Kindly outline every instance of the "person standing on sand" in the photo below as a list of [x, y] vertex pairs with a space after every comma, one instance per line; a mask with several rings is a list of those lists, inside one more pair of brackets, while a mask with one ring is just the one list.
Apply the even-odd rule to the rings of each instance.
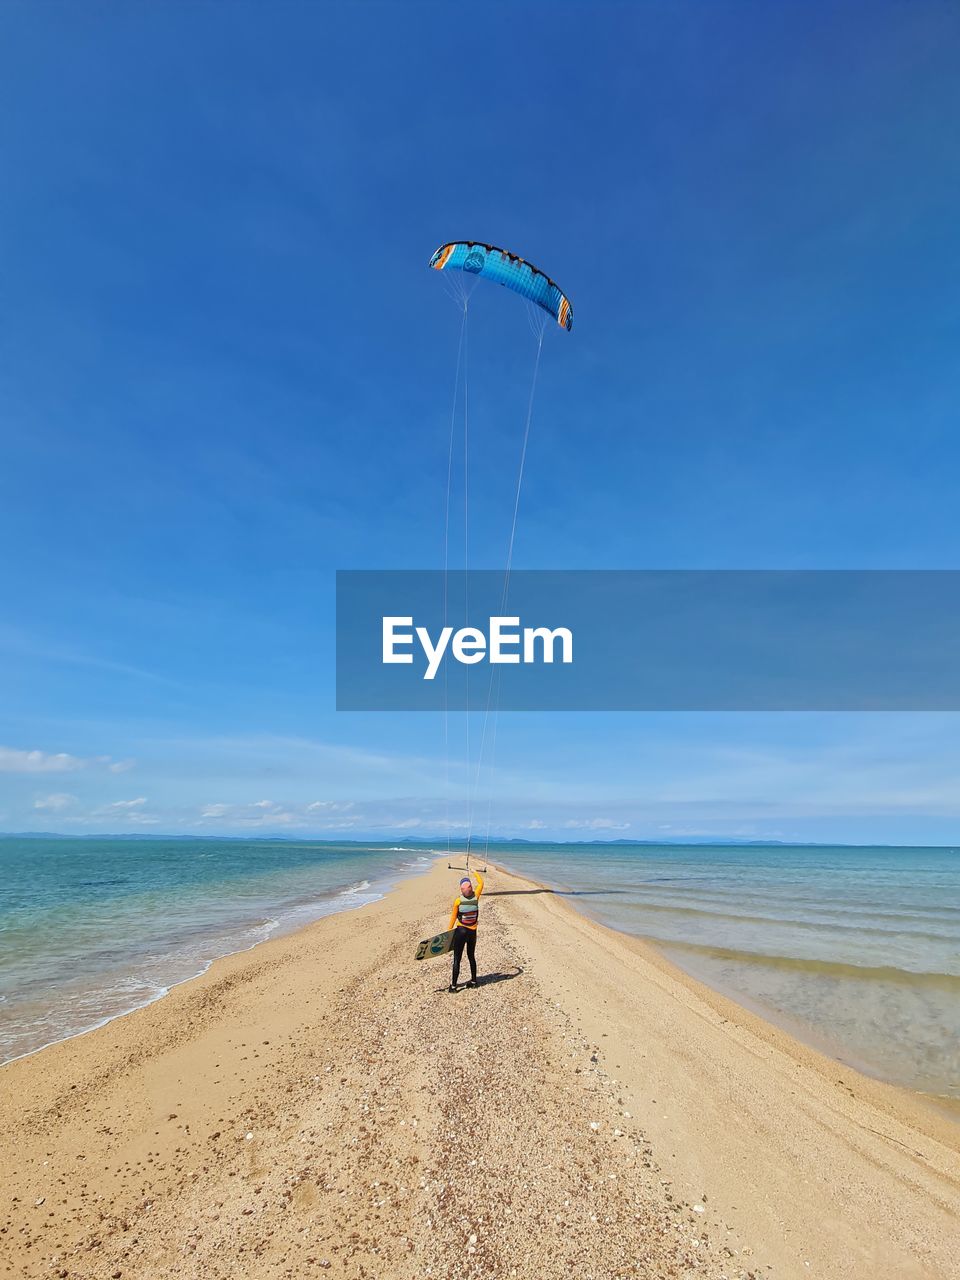
[[[468, 873], [460, 882], [460, 895], [455, 899], [447, 929], [455, 929], [453, 941], [453, 961], [452, 980], [448, 990], [455, 993], [459, 990], [458, 981], [464, 948], [466, 949], [471, 972], [471, 980], [465, 984], [468, 988], [476, 988], [478, 984], [475, 954], [479, 909], [479, 898], [483, 891], [484, 884], [483, 877], [478, 873]], [[471, 878], [475, 874], [476, 886]]]

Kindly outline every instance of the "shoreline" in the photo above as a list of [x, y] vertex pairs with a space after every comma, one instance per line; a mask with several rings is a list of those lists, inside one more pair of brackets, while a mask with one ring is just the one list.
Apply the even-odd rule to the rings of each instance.
[[[867, 1077], [927, 1100], [931, 1106], [960, 1123], [960, 1096], [957, 1089], [956, 1059], [947, 1052], [946, 1026], [956, 1019], [943, 1008], [938, 1017], [927, 1010], [928, 1025], [921, 1025], [924, 1014], [923, 991], [913, 991], [914, 1009], [902, 1006], [900, 1024], [905, 1033], [897, 1040], [892, 1023], [885, 1031], [881, 1020], [857, 1022], [856, 1013], [883, 998], [882, 987], [889, 974], [909, 985], [929, 978], [943, 984], [960, 982], [947, 976], [953, 967], [932, 974], [890, 961], [891, 968], [876, 968], [882, 961], [848, 953], [841, 959], [804, 957], [804, 949], [779, 948], [775, 941], [766, 948], [728, 936], [687, 942], [683, 933], [671, 938], [661, 932], [645, 933], [650, 917], [630, 910], [638, 904], [626, 896], [626, 908], [619, 910], [585, 893], [584, 867], [568, 881], [555, 864], [548, 872], [554, 879], [541, 882], [596, 924], [643, 942], [692, 980], [824, 1056]], [[818, 992], [827, 1002], [794, 1001], [794, 993], [781, 990], [781, 1003], [755, 978], [766, 963], [776, 969], [792, 968], [806, 979], [821, 969], [845, 970], [840, 979], [847, 987], [831, 1004], [832, 991]], [[528, 866], [506, 865], [512, 873], [536, 879], [539, 873], [530, 859]], [[941, 1057], [932, 1071], [924, 1056], [933, 1045]], [[870, 977], [862, 990], [850, 986], [850, 978]]]
[[[249, 952], [271, 941], [285, 937], [332, 915], [358, 910], [386, 896], [404, 879], [422, 874], [426, 868], [411, 862], [409, 866], [360, 883], [331, 890], [326, 898], [297, 903], [288, 909], [288, 915], [307, 908], [319, 911], [318, 915], [285, 925], [283, 919], [251, 920], [244, 928], [271, 928], [265, 937], [255, 939], [246, 945], [223, 951], [204, 960], [198, 971], [161, 984], [153, 995], [131, 1006], [103, 1016], [88, 1026], [67, 1033], [28, 1050], [0, 1061], [0, 1070], [12, 1063], [21, 1061], [56, 1046], [97, 1031], [119, 1019], [129, 1016], [162, 1000], [175, 988], [204, 977], [217, 961]], [[372, 890], [376, 896], [370, 900], [326, 911], [319, 909], [357, 891]], [[423, 861], [429, 862], [430, 858], [424, 854]], [[6, 998], [0, 996], [0, 1004]]]
[[737, 1018], [744, 1016], [756, 1020], [758, 1028], [767, 1028], [799, 1044], [833, 1066], [852, 1071], [873, 1083], [919, 1101], [956, 1125], [960, 1125], [960, 1099], [939, 1093], [933, 1093], [887, 1078], [865, 1061], [861, 1061], [837, 1039], [832, 1039], [785, 1011], [755, 1006], [748, 995], [731, 987], [716, 986], [692, 972], [671, 954], [671, 943], [639, 933], [632, 933], [605, 922], [589, 910], [568, 901], [568, 891], [508, 867], [502, 867], [503, 873], [529, 881], [558, 897], [572, 910], [592, 923], [648, 948], [648, 960], [665, 966], [672, 976], [692, 985], [692, 989], [704, 1000], [716, 997], [730, 1015], [731, 1005], [737, 1012]]
[[[480, 954], [481, 991], [445, 994], [446, 960], [414, 963], [406, 948], [438, 929], [448, 911], [453, 877], [438, 854], [424, 872], [407, 876], [382, 898], [223, 957], [147, 1006], [0, 1068], [0, 1181], [15, 1192], [0, 1208], [0, 1254], [11, 1248], [11, 1271], [26, 1276], [63, 1272], [77, 1280], [105, 1274], [241, 1277], [321, 1266], [327, 1275], [394, 1277], [465, 1275], [566, 1276], [584, 1239], [604, 1269], [577, 1275], [749, 1275], [760, 1265], [778, 1275], [944, 1278], [960, 1205], [960, 1128], [912, 1093], [837, 1064], [691, 977], [649, 944], [594, 922], [545, 886], [490, 864]], [[524, 1263], [526, 1239], [546, 1240], [557, 1267]], [[480, 1240], [466, 1267], [450, 1270], [450, 1258], [464, 1259], [464, 1216]], [[389, 1198], [357, 1205], [377, 1182], [392, 1188]], [[450, 1132], [470, 1133], [469, 1152], [450, 1146]], [[563, 1224], [535, 1217], [544, 1203]], [[182, 1240], [188, 1224], [194, 1245], [184, 1257]]]
[[831, 1045], [819, 1041], [815, 1030], [803, 1027], [799, 1019], [791, 1019], [789, 1015], [753, 1009], [739, 993], [719, 989], [688, 971], [665, 950], [668, 944], [623, 930], [602, 922], [590, 913], [569, 902], [565, 891], [503, 866], [500, 873], [531, 884], [556, 898], [565, 909], [636, 948], [646, 961], [660, 970], [672, 980], [683, 984], [700, 1000], [713, 1007], [730, 1021], [748, 1024], [752, 1033], [810, 1065], [826, 1078], [840, 1070], [850, 1072], [859, 1079], [861, 1092], [870, 1092], [876, 1087], [876, 1100], [899, 1101], [900, 1105], [917, 1109], [917, 1116], [932, 1115], [955, 1127], [960, 1142], [960, 1100], [927, 1092], [883, 1078], [857, 1062], [847, 1062], [833, 1053]]
[[[960, 1101], [944, 1095], [933, 1094], [885, 1078], [869, 1069], [869, 1065], [839, 1057], [839, 1041], [832, 1045], [799, 1020], [779, 1011], [752, 1008], [748, 996], [713, 985], [689, 971], [669, 954], [669, 944], [607, 924], [586, 910], [568, 902], [568, 892], [491, 860], [489, 865], [503, 875], [531, 884], [560, 900], [570, 912], [642, 949], [644, 959], [660, 968], [674, 980], [683, 982], [703, 1001], [716, 1004], [732, 1020], [750, 1019], [754, 1034], [771, 1036], [778, 1043], [793, 1044], [821, 1061], [822, 1074], [836, 1068], [853, 1072], [865, 1082], [914, 1102], [960, 1128]], [[376, 880], [364, 883], [378, 893], [371, 901], [341, 907], [283, 929], [275, 920], [276, 931], [243, 947], [211, 957], [197, 973], [170, 982], [148, 1000], [107, 1016], [87, 1028], [70, 1033], [0, 1063], [0, 1069], [83, 1036], [87, 1036], [165, 999], [174, 989], [203, 978], [220, 961], [247, 954], [270, 943], [308, 929], [331, 916], [359, 911], [382, 900], [404, 881], [426, 875], [431, 868], [412, 864], [409, 868], [382, 878], [382, 891], [376, 889]], [[449, 855], [441, 850], [420, 855], [434, 866]], [[332, 892], [331, 902], [345, 896], [353, 890], [346, 888]]]
[[[902, 1098], [911, 1099], [954, 1125], [960, 1126], [960, 1101], [945, 1095], [936, 1095], [886, 1078], [869, 1068], [869, 1064], [842, 1059], [840, 1041], [831, 1043], [799, 1019], [777, 1010], [755, 1009], [745, 994], [715, 986], [688, 970], [668, 952], [670, 944], [605, 923], [592, 913], [569, 902], [567, 891], [491, 860], [489, 864], [501, 874], [526, 882], [559, 899], [568, 910], [599, 928], [641, 947], [646, 960], [662, 968], [672, 979], [681, 981], [707, 1003], [718, 1002], [728, 1018], [753, 1020], [755, 1034], [774, 1033], [778, 1043], [781, 1036], [825, 1062], [822, 1070], [843, 1069]], [[248, 945], [213, 956], [195, 973], [170, 982], [149, 999], [103, 1018], [88, 1027], [75, 1031], [1, 1062], [0, 1069], [83, 1036], [87, 1036], [165, 999], [174, 989], [202, 978], [220, 961], [246, 954], [272, 942], [308, 929], [331, 916], [363, 910], [393, 892], [401, 882], [427, 874], [431, 867], [413, 865], [382, 877], [379, 890], [375, 879], [363, 883], [378, 894], [373, 900], [355, 905], [345, 905], [282, 929], [280, 921], [274, 921], [274, 931]], [[443, 851], [419, 851], [419, 859], [435, 866], [450, 854]], [[353, 887], [334, 890], [327, 902], [336, 901], [352, 892]]]

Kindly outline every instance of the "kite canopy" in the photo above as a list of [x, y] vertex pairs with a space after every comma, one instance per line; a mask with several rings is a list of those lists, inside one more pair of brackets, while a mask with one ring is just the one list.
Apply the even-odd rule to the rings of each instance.
[[542, 272], [514, 254], [494, 246], [477, 242], [453, 242], [442, 246], [434, 253], [429, 265], [437, 270], [456, 269], [491, 280], [512, 290], [549, 313], [569, 332], [572, 328], [572, 307], [568, 299], [554, 282]]

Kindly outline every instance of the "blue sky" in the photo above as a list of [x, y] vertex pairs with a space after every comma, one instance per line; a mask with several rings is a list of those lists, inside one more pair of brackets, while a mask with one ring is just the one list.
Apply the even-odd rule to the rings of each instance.
[[[496, 833], [551, 837], [704, 835], [951, 843], [960, 829], [960, 722], [953, 716], [508, 716], [500, 722], [496, 774], [476, 788], [462, 721], [454, 722], [448, 782], [441, 726], [433, 716], [337, 714], [333, 708], [333, 573], [338, 568], [439, 567], [457, 315], [426, 259], [440, 242], [465, 235], [507, 245], [549, 270], [574, 300], [575, 332], [547, 334], [514, 560], [519, 567], [955, 567], [960, 267], [960, 13], [943, 3], [872, 3], [487, 6], [473, 18], [448, 5], [5, 4], [0, 24], [0, 830], [267, 832], [388, 837], [463, 830], [469, 804]], [[492, 288], [475, 296], [471, 319], [471, 562], [493, 568], [503, 562], [532, 350], [524, 309]]]

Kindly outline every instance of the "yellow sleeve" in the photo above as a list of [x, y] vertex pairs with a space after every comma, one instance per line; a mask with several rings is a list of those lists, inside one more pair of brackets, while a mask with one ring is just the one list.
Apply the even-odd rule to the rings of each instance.
[[460, 904], [460, 897], [458, 896], [454, 902], [448, 926], [448, 931], [453, 929], [457, 920], [458, 908]]
[[475, 873], [476, 882], [476, 889], [475, 887], [476, 897], [479, 899], [483, 891], [484, 885], [484, 881], [482, 876], [479, 872]]

